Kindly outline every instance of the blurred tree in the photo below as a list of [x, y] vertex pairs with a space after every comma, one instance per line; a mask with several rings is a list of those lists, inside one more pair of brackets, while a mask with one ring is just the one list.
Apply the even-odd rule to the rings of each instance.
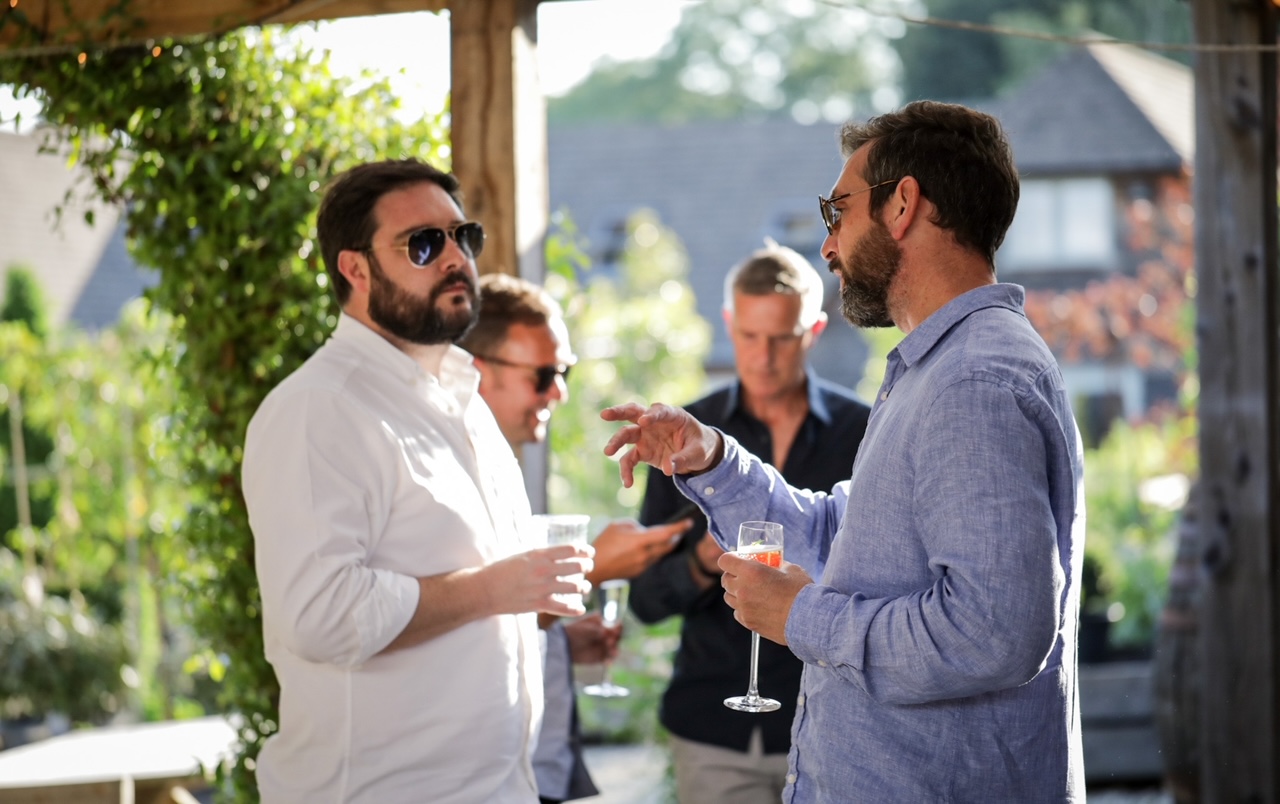
[[252, 540], [239, 484], [239, 462], [246, 424], [264, 395], [321, 344], [337, 320], [314, 237], [316, 192], [334, 174], [354, 164], [387, 156], [420, 156], [448, 168], [443, 116], [409, 124], [398, 122], [399, 101], [385, 81], [340, 79], [332, 75], [325, 56], [303, 50], [277, 28], [243, 29], [224, 36], [65, 55], [0, 60], [0, 83], [14, 83], [17, 95], [40, 97], [51, 134], [49, 149], [65, 148], [90, 181], [87, 192], [125, 206], [130, 252], [139, 263], [159, 270], [159, 283], [147, 293], [153, 307], [173, 316], [162, 370], [178, 400], [159, 437], [183, 468], [179, 480], [190, 492], [184, 517], [177, 523], [160, 521], [161, 531], [176, 526], [183, 548], [159, 557], [157, 571], [176, 575], [205, 646], [202, 660], [213, 678], [221, 678], [221, 706], [242, 715], [242, 751], [229, 769], [235, 800], [254, 801], [253, 762], [263, 739], [275, 730], [278, 685], [263, 652]]
[[[993, 97], [1017, 84], [1068, 47], [1034, 39], [916, 24], [895, 45], [902, 64], [902, 100], [924, 99], [972, 101]], [[1182, 0], [924, 0], [925, 12], [932, 18], [978, 23], [1045, 34], [1075, 36], [1095, 32], [1122, 39], [1185, 44], [1191, 42], [1190, 7]]]
[[[697, 313], [694, 295], [686, 280], [690, 263], [682, 245], [654, 214], [644, 209], [629, 218], [617, 273], [591, 267], [579, 246], [579, 235], [566, 215], [557, 214], [557, 232], [548, 241], [546, 287], [564, 306], [573, 345], [581, 360], [569, 378], [570, 397], [553, 416], [550, 435], [549, 507], [554, 511], [591, 513], [597, 530], [608, 519], [635, 516], [644, 487], [645, 469], [637, 471], [637, 482], [630, 490], [622, 487], [617, 465], [603, 455], [603, 445], [617, 427], [598, 418], [601, 408], [625, 402], [684, 401], [696, 398], [704, 389], [703, 363], [710, 344], [710, 326]], [[656, 714], [670, 671], [670, 660], [678, 635], [678, 617], [648, 629], [631, 620], [624, 630], [622, 652], [613, 669], [614, 677], [634, 693], [624, 701], [580, 697], [580, 712], [585, 732], [616, 742], [654, 741], [661, 736]]]
[[789, 115], [803, 122], [847, 119], [893, 103], [891, 97], [873, 97], [878, 89], [891, 87], [896, 79], [896, 64], [886, 39], [901, 34], [903, 24], [890, 18], [876, 17], [855, 8], [841, 8], [813, 0], [707, 0], [687, 7], [667, 46], [652, 60], [602, 64], [581, 84], [562, 97], [549, 99], [548, 118], [558, 124], [589, 120], [683, 122], [698, 120]]
[[[54, 501], [54, 483], [45, 465], [54, 449], [51, 432], [31, 425], [24, 411], [24, 401], [20, 387], [0, 386], [0, 455], [0, 547], [6, 546], [19, 550], [30, 558], [36, 550], [30, 533], [49, 522], [53, 515]], [[13, 340], [38, 350], [48, 332], [48, 311], [43, 292], [33, 272], [25, 266], [11, 266], [6, 273], [3, 304], [0, 308], [0, 324], [8, 323], [18, 328], [11, 335]], [[0, 384], [6, 382], [0, 375]]]
[[684, 401], [697, 397], [706, 381], [702, 366], [710, 344], [710, 326], [697, 314], [695, 297], [687, 281], [689, 260], [680, 241], [647, 209], [631, 215], [617, 275], [592, 269], [579, 246], [573, 224], [561, 215], [559, 233], [549, 241], [547, 290], [564, 305], [572, 342], [581, 360], [569, 380], [570, 398], [553, 417], [550, 440], [551, 470], [548, 482], [549, 507], [554, 511], [572, 511], [604, 517], [635, 516], [643, 489], [642, 481], [630, 489], [622, 488], [616, 465], [603, 455], [604, 444], [617, 427], [598, 418], [601, 408], [629, 401]]
[[11, 266], [6, 273], [3, 304], [0, 308], [0, 322], [22, 322], [38, 338], [44, 338], [48, 331], [48, 307], [34, 272], [27, 266]]

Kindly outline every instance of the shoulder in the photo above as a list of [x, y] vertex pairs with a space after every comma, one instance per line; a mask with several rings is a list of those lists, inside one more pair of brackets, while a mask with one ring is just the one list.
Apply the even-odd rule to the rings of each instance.
[[814, 374], [810, 374], [810, 379], [814, 383], [817, 394], [833, 413], [841, 413], [858, 412], [869, 413], [871, 407], [856, 395], [854, 391], [844, 386], [823, 378]]
[[725, 420], [727, 408], [734, 387], [730, 385], [711, 392], [685, 406], [685, 410], [704, 424], [717, 425]]
[[950, 334], [939, 343], [939, 347], [929, 361], [935, 364], [935, 371], [943, 375], [938, 379], [956, 381], [971, 380], [984, 381], [1008, 387], [1016, 393], [1021, 393], [1061, 376], [1057, 363], [1047, 345], [1025, 317], [1016, 311], [999, 308], [986, 308], [973, 313], [957, 325]]

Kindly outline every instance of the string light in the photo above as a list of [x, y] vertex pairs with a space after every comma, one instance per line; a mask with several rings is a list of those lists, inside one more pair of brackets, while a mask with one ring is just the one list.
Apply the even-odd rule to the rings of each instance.
[[87, 52], [79, 52], [77, 59], [78, 63], [82, 66], [87, 63]]
[[[1060, 43], [1071, 45], [1127, 45], [1154, 51], [1247, 53], [1256, 52], [1278, 52], [1280, 45], [1268, 44], [1226, 44], [1198, 43], [1184, 44], [1117, 39], [1108, 37], [1059, 35], [1010, 27], [928, 17], [917, 17], [868, 4], [865, 0], [816, 0], [825, 5], [844, 10], [859, 10], [871, 15], [897, 19], [905, 23], [992, 34], [1002, 36]], [[1273, 4], [1280, 6], [1280, 0], [1272, 0]]]
[[154, 46], [151, 52], [152, 56], [158, 58], [162, 52], [162, 48], [159, 46]]

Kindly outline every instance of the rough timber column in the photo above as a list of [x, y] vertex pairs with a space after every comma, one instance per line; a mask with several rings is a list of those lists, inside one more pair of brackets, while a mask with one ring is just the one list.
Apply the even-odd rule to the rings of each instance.
[[[1200, 394], [1201, 526], [1200, 719], [1200, 800], [1205, 804], [1278, 804], [1280, 798], [1280, 677], [1277, 632], [1280, 627], [1280, 585], [1277, 578], [1280, 541], [1280, 288], [1277, 261], [1277, 69], [1275, 52], [1244, 49], [1236, 51], [1200, 51], [1195, 58], [1197, 138], [1194, 182]], [[1270, 0], [1193, 0], [1196, 44], [1275, 46], [1277, 10]]]
[[544, 273], [543, 243], [549, 216], [545, 101], [536, 74], [536, 13], [539, 0], [452, 0], [451, 9], [452, 121], [453, 169], [462, 182], [467, 214], [483, 223], [489, 236], [479, 270], [515, 274], [540, 282]]

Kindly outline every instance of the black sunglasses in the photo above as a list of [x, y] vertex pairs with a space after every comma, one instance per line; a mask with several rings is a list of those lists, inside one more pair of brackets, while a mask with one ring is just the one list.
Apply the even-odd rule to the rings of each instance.
[[828, 234], [833, 236], [838, 227], [842, 216], [841, 210], [835, 207], [836, 203], [859, 194], [890, 184], [897, 183], [899, 179], [886, 181], [857, 190], [827, 198], [819, 195], [820, 213]]
[[453, 239], [465, 255], [472, 260], [478, 257], [483, 249], [485, 238], [483, 228], [479, 222], [465, 222], [449, 230], [433, 227], [428, 227], [417, 230], [410, 234], [405, 245], [390, 247], [405, 252], [410, 262], [417, 267], [425, 268], [438, 258], [443, 252], [447, 239]]
[[534, 372], [536, 380], [534, 388], [536, 393], [541, 394], [546, 393], [552, 386], [557, 376], [567, 378], [573, 365], [566, 364], [538, 366], [524, 363], [510, 361], [495, 357], [476, 354], [474, 357], [502, 366], [528, 369]]

